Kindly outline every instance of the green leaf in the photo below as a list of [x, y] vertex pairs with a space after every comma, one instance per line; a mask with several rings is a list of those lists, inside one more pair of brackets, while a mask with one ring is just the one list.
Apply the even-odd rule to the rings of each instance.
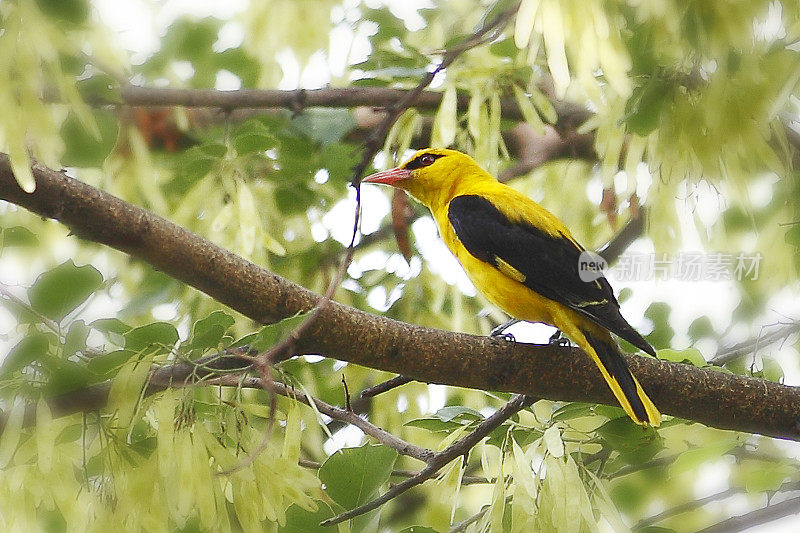
[[[543, 436], [543, 432], [539, 430], [530, 428], [518, 428], [511, 430], [511, 436], [517, 444], [524, 447], [534, 442]], [[489, 438], [485, 442], [502, 449], [508, 430], [508, 425], [502, 425], [489, 434]]]
[[178, 192], [184, 191], [188, 191], [191, 187], [196, 182], [208, 174], [220, 161], [227, 153], [227, 148], [225, 145], [216, 143], [208, 143], [198, 146], [194, 146], [187, 150], [181, 158], [177, 168], [177, 172], [181, 177], [180, 183], [173, 184], [173, 188]]
[[571, 402], [556, 410], [551, 417], [551, 421], [562, 421], [580, 417], [594, 415], [595, 413], [594, 408], [594, 404], [591, 404], [579, 402]]
[[310, 108], [293, 118], [291, 122], [291, 127], [320, 144], [325, 145], [339, 141], [346, 134], [354, 128], [356, 124], [353, 115], [348, 109]]
[[715, 332], [710, 320], [707, 316], [701, 316], [693, 321], [689, 327], [687, 333], [694, 343], [695, 342], [703, 338], [711, 338], [715, 337]]
[[67, 358], [75, 354], [75, 353], [84, 351], [86, 347], [86, 342], [91, 328], [85, 324], [84, 320], [77, 320], [71, 323], [66, 335], [63, 350], [63, 357]]
[[177, 330], [174, 325], [164, 322], [156, 322], [147, 325], [135, 328], [124, 334], [125, 340], [125, 349], [134, 352], [140, 352], [149, 348], [156, 346], [168, 349], [175, 345], [179, 337]]
[[597, 434], [607, 446], [618, 452], [623, 459], [629, 463], [634, 464], [642, 463], [650, 459], [662, 449], [662, 439], [656, 430], [651, 427], [641, 427], [625, 416], [608, 421], [597, 429]]
[[261, 352], [266, 351], [291, 332], [306, 320], [308, 313], [301, 313], [276, 323], [263, 327], [256, 336], [250, 343], [250, 347]]
[[122, 349], [110, 352], [90, 359], [87, 366], [88, 370], [100, 378], [105, 379], [111, 377], [117, 373], [115, 372], [135, 354], [131, 351]]
[[33, 309], [53, 320], [59, 321], [81, 304], [102, 285], [103, 278], [99, 271], [90, 265], [76, 266], [71, 259], [54, 268], [40, 275], [28, 292], [29, 300]]
[[195, 322], [191, 339], [186, 346], [187, 350], [216, 348], [229, 328], [235, 323], [234, 318], [222, 311], [217, 310], [213, 312], [208, 316]]
[[734, 439], [724, 439], [719, 442], [711, 443], [707, 443], [701, 446], [684, 451], [677, 458], [669, 467], [670, 476], [676, 476], [684, 472], [696, 470], [704, 463], [717, 460], [740, 443]]
[[22, 226], [15, 226], [2, 230], [2, 248], [13, 247], [29, 247], [38, 246], [39, 242], [38, 238], [35, 233], [34, 233], [27, 228]]
[[133, 328], [117, 318], [105, 318], [103, 319], [98, 319], [88, 324], [93, 328], [104, 333], [114, 333], [119, 335], [123, 335]]
[[450, 432], [462, 427], [468, 425], [481, 421], [484, 417], [478, 411], [462, 406], [447, 406], [440, 409], [434, 414], [432, 418], [421, 418], [412, 420], [405, 423], [405, 426], [422, 428], [432, 432]]
[[438, 533], [435, 529], [425, 526], [413, 525], [415, 526], [410, 526], [401, 530], [400, 533]]
[[797, 249], [800, 249], [800, 223], [795, 223], [790, 226], [789, 230], [785, 233], [785, 242], [791, 245]]
[[515, 43], [513, 38], [508, 38], [499, 40], [491, 44], [488, 49], [494, 55], [501, 57], [514, 57], [519, 51]]
[[656, 129], [660, 122], [661, 112], [664, 107], [669, 91], [669, 85], [667, 81], [659, 76], [652, 76], [648, 83], [634, 90], [626, 105], [626, 117], [623, 119], [627, 126], [628, 131], [644, 137]]
[[383, 9], [378, 9], [370, 8], [365, 10], [362, 16], [363, 19], [375, 22], [379, 28], [376, 37], [383, 40], [387, 40], [393, 37], [404, 38], [407, 32], [405, 25], [402, 19], [395, 17], [389, 9], [384, 7]]
[[775, 382], [780, 382], [784, 377], [784, 371], [778, 361], [771, 357], [766, 356], [762, 356], [762, 369], [754, 374], [755, 376]]
[[200, 145], [196, 147], [197, 151], [208, 156], [216, 159], [220, 159], [225, 157], [227, 153], [228, 149], [224, 144], [218, 143], [205, 143], [207, 144]]
[[249, 120], [236, 130], [233, 136], [233, 145], [237, 153], [241, 155], [256, 152], [261, 152], [276, 147], [277, 140], [270, 130], [259, 120]]
[[417, 418], [404, 423], [404, 426], [411, 427], [415, 427], [427, 430], [431, 432], [444, 432], [449, 433], [462, 427], [462, 424], [455, 422], [445, 422], [439, 419], [431, 418]]
[[335, 501], [345, 509], [351, 509], [372, 499], [376, 496], [379, 488], [388, 480], [398, 454], [394, 449], [384, 446], [366, 444], [357, 448], [347, 448], [337, 451], [327, 459], [319, 469], [319, 479], [324, 483], [326, 493]]
[[59, 359], [50, 359], [45, 361], [47, 364], [45, 365], [49, 378], [44, 387], [45, 394], [48, 396], [55, 396], [83, 388], [91, 382], [96, 381], [95, 377], [86, 365]]
[[681, 363], [685, 363], [700, 367], [708, 366], [700, 351], [694, 348], [689, 348], [684, 350], [677, 350], [667, 349], [659, 350], [657, 354], [659, 359]]
[[104, 102], [122, 104], [124, 101], [119, 90], [119, 82], [112, 77], [106, 74], [97, 74], [92, 77], [76, 81], [77, 88], [82, 97], [86, 100], [100, 100]]
[[36, 0], [36, 3], [43, 13], [52, 18], [67, 22], [74, 24], [79, 24], [85, 21], [89, 13], [89, 6], [87, 0]]
[[454, 421], [461, 423], [470, 423], [483, 420], [483, 415], [474, 409], [462, 406], [445, 406], [437, 411], [433, 416], [445, 422]]
[[665, 302], [653, 302], [645, 312], [645, 317], [649, 318], [653, 323], [654, 327], [653, 332], [647, 335], [646, 337], [650, 344], [657, 347], [662, 346], [670, 346], [675, 332], [671, 327], [669, 321], [669, 316], [671, 312], [671, 307]]
[[116, 116], [109, 111], [96, 109], [91, 112], [99, 131], [99, 138], [88, 132], [75, 114], [71, 113], [62, 125], [60, 133], [65, 145], [65, 151], [61, 161], [65, 166], [84, 167], [99, 167], [111, 152], [116, 144], [119, 131], [119, 122]]
[[229, 71], [240, 78], [243, 87], [253, 87], [257, 84], [261, 71], [261, 65], [259, 61], [247, 53], [243, 47], [227, 49], [215, 56], [215, 63], [216, 65]]
[[47, 354], [49, 347], [49, 337], [41, 332], [35, 331], [26, 336], [15, 346], [11, 350], [5, 358], [0, 369], [0, 379], [4, 379], [11, 374], [20, 370], [34, 361], [42, 358]]
[[286, 512], [286, 522], [284, 526], [278, 526], [278, 533], [312, 533], [329, 531], [333, 532], [338, 530], [338, 526], [335, 525], [321, 528], [319, 524], [326, 519], [331, 518], [334, 514], [330, 508], [325, 502], [317, 502], [319, 507], [316, 512], [311, 512], [306, 510], [295, 504], [290, 507]]

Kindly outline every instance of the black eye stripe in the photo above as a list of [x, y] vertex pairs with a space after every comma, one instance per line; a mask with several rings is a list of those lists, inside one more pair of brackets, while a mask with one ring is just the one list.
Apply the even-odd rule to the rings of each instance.
[[411, 170], [418, 169], [423, 167], [428, 166], [434, 162], [439, 158], [444, 157], [444, 154], [439, 154], [425, 153], [415, 158], [405, 165], [404, 169]]

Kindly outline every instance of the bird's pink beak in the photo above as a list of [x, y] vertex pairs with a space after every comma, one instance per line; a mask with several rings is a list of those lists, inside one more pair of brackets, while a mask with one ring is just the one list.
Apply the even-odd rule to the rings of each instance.
[[394, 187], [398, 181], [409, 179], [412, 175], [412, 171], [398, 167], [395, 168], [375, 173], [362, 179], [362, 182], [386, 184]]

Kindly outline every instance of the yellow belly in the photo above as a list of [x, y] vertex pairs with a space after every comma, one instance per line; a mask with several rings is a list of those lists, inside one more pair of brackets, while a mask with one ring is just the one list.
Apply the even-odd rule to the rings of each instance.
[[523, 284], [504, 275], [491, 265], [480, 260], [466, 252], [456, 254], [459, 260], [468, 276], [478, 291], [482, 293], [488, 300], [512, 317], [531, 322], [541, 322], [553, 325], [558, 321], [554, 314], [554, 306], [565, 307], [534, 292]]

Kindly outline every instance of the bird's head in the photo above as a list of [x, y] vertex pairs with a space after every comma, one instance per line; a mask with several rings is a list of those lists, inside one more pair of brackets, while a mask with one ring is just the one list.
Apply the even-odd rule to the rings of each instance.
[[487, 173], [469, 156], [456, 150], [427, 148], [418, 151], [411, 158], [395, 168], [375, 173], [363, 179], [362, 182], [386, 184], [406, 191], [428, 207], [438, 204], [444, 204], [458, 194], [459, 187], [479, 179], [494, 179]]

